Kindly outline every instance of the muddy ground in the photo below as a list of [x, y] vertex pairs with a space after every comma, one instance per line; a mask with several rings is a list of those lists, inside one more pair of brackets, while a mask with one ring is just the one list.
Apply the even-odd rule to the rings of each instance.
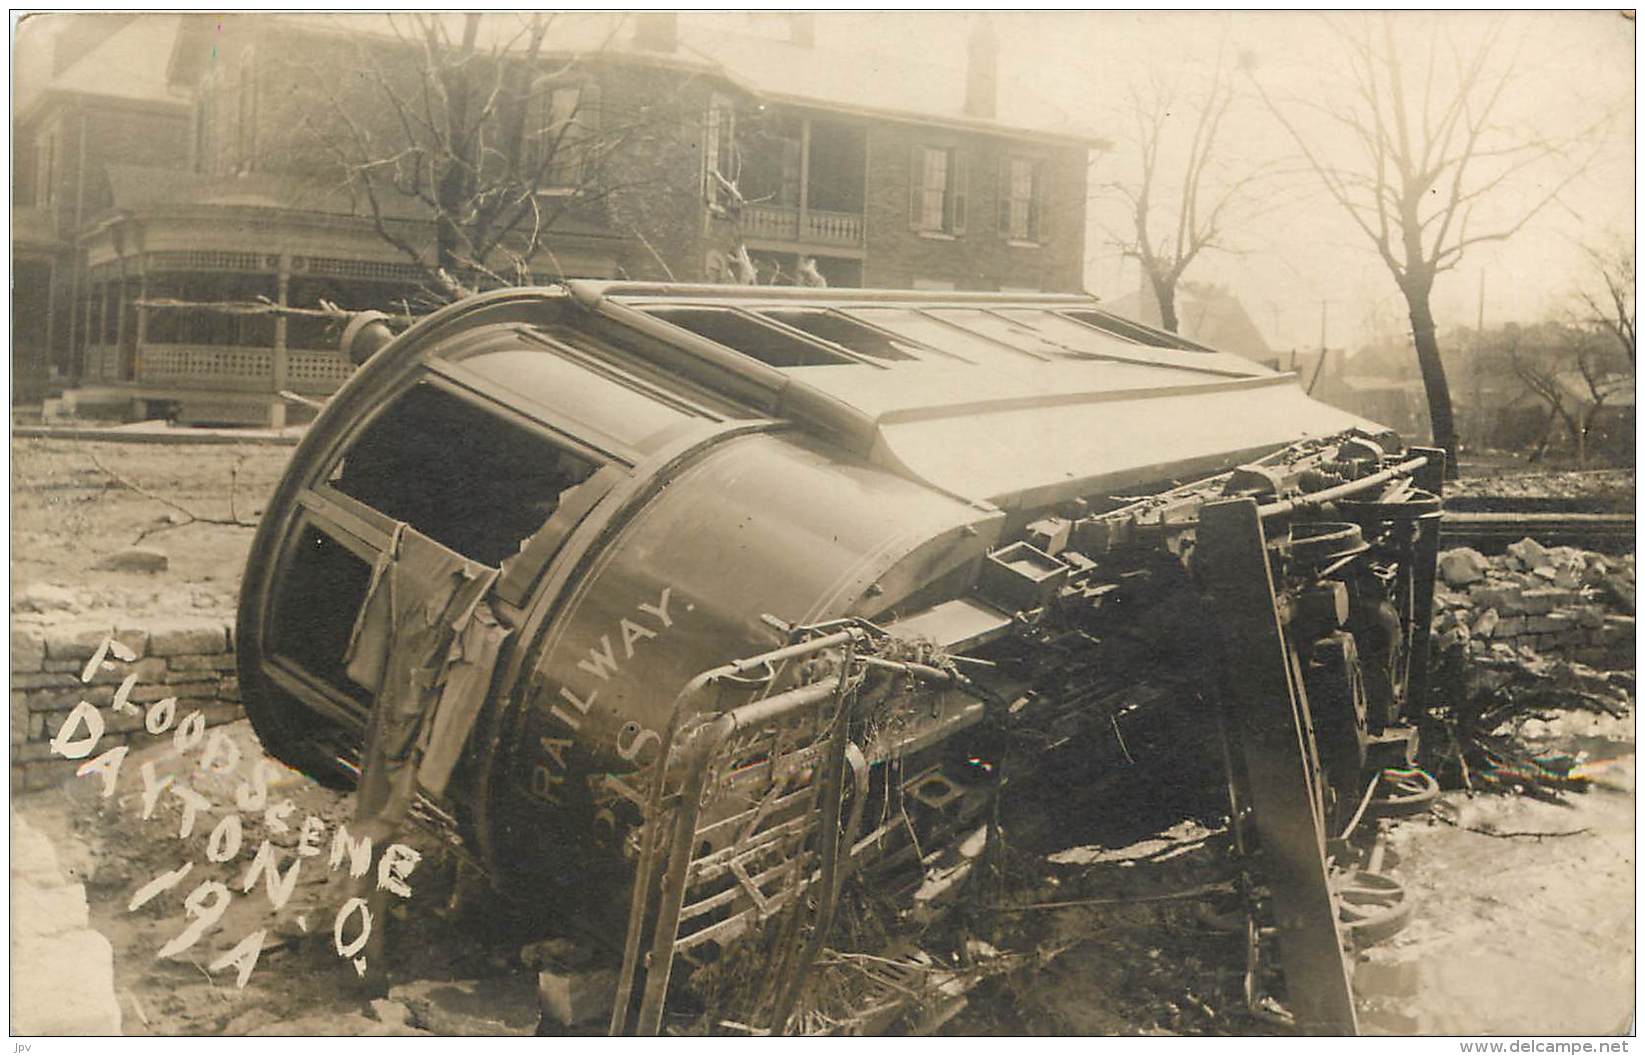
[[[131, 1034], [388, 1033], [530, 1030], [532, 995], [522, 981], [520, 917], [481, 884], [462, 877], [457, 857], [424, 835], [408, 899], [393, 899], [381, 960], [392, 1000], [380, 1001], [336, 947], [336, 913], [354, 891], [345, 861], [330, 865], [331, 835], [350, 816], [349, 798], [289, 771], [277, 771], [269, 801], [292, 800], [288, 832], [275, 832], [257, 811], [243, 812], [242, 853], [222, 865], [208, 861], [209, 836], [259, 752], [244, 723], [229, 728], [243, 758], [229, 774], [201, 772], [198, 757], [161, 747], [128, 758], [111, 797], [91, 777], [13, 802], [59, 841], [63, 862], [86, 883], [94, 925], [111, 940], [126, 1032]], [[1372, 1033], [1617, 1033], [1631, 1023], [1634, 955], [1634, 722], [1573, 713], [1525, 730], [1546, 750], [1582, 754], [1596, 787], [1561, 804], [1451, 792], [1430, 814], [1390, 824], [1385, 862], [1419, 899], [1412, 924], [1396, 938], [1359, 954], [1354, 977], [1362, 1028]], [[1005, 811], [1006, 853], [979, 876], [935, 945], [981, 962], [1002, 956], [1015, 966], [972, 989], [965, 1007], [938, 1029], [946, 1034], [1254, 1034], [1274, 1030], [1243, 1011], [1243, 940], [1222, 932], [1193, 901], [1159, 901], [1020, 910], [1023, 903], [1132, 898], [1214, 884], [1229, 875], [1227, 845], [1216, 789], [1165, 764], [1111, 775], [1084, 796], [1062, 795], [1051, 807], [1017, 801]], [[67, 588], [78, 606], [131, 612], [230, 611], [251, 531], [187, 518], [252, 519], [289, 453], [289, 448], [126, 445], [30, 440], [13, 446], [13, 599], [42, 584]], [[287, 859], [309, 814], [323, 827], [319, 855], [304, 861], [288, 902], [276, 914], [263, 879], [245, 892], [245, 869], [264, 837]], [[183, 894], [208, 876], [223, 881], [231, 898], [221, 918], [178, 957], [156, 956], [187, 924]], [[144, 820], [141, 767], [153, 762], [153, 781], [181, 778], [212, 802], [184, 837], [181, 801], [164, 795]], [[163, 575], [96, 571], [91, 566], [156, 527], [143, 544], [166, 550], [171, 566]], [[232, 966], [212, 973], [207, 966], [262, 928], [256, 966], [241, 989]], [[194, 863], [186, 880], [131, 910], [138, 889], [186, 862]], [[488, 980], [479, 997], [428, 980]], [[358, 916], [344, 920], [344, 940], [357, 934]], [[105, 468], [153, 497], [116, 483]]]

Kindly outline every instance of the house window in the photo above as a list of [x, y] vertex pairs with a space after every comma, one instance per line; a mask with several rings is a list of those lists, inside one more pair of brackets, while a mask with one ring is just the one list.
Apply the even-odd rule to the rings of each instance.
[[250, 172], [254, 167], [256, 148], [257, 101], [254, 53], [248, 48], [243, 55], [238, 73], [238, 82], [236, 94], [235, 155], [235, 164], [237, 172]]
[[910, 225], [921, 233], [959, 235], [965, 231], [967, 206], [967, 174], [964, 156], [956, 149], [922, 146], [914, 148], [911, 172]]
[[219, 78], [215, 70], [203, 79], [197, 93], [195, 112], [194, 165], [196, 171], [205, 174], [216, 174], [218, 167], [218, 147], [220, 131], [218, 125], [219, 100], [218, 96]]
[[57, 144], [58, 138], [57, 133], [54, 129], [45, 139], [41, 146], [38, 158], [36, 203], [43, 207], [52, 205], [55, 197]]
[[706, 118], [704, 141], [704, 197], [713, 205], [724, 205], [732, 198], [740, 175], [735, 146], [735, 111], [729, 100], [717, 95], [711, 98]]
[[600, 122], [600, 98], [598, 85], [591, 81], [580, 84], [546, 87], [534, 94], [529, 104], [522, 171], [525, 180], [533, 184], [539, 193], [574, 193], [586, 186], [593, 175], [595, 160], [595, 144]]
[[1001, 194], [999, 204], [999, 229], [1006, 238], [1013, 241], [1040, 242], [1043, 237], [1045, 184], [1043, 163], [1037, 159], [1011, 157], [1006, 159], [1001, 176]]

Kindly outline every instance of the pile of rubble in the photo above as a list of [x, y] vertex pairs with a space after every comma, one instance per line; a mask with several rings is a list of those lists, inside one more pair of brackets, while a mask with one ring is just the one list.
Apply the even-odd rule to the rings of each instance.
[[1631, 469], [1549, 471], [1537, 473], [1509, 471], [1495, 473], [1487, 471], [1445, 482], [1446, 499], [1480, 497], [1501, 499], [1564, 500], [1591, 500], [1615, 504], [1618, 509], [1630, 509], [1634, 506], [1635, 472], [1632, 468]]
[[1508, 547], [1506, 554], [1490, 558], [1468, 547], [1444, 551], [1439, 557], [1433, 630], [1437, 650], [1463, 649], [1476, 656], [1522, 657], [1527, 649], [1538, 656], [1554, 656], [1605, 669], [1631, 669], [1635, 662], [1635, 557], [1600, 554], [1571, 547], [1546, 547], [1526, 537]]

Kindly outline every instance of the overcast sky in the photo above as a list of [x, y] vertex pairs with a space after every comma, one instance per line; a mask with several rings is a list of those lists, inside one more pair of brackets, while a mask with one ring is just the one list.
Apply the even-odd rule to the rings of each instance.
[[[1436, 32], [1466, 54], [1493, 25], [1502, 28], [1497, 60], [1514, 75], [1498, 109], [1501, 123], [1526, 134], [1566, 138], [1609, 112], [1615, 117], [1601, 133], [1568, 145], [1589, 163], [1584, 173], [1508, 243], [1477, 246], [1435, 288], [1434, 309], [1440, 327], [1475, 321], [1482, 274], [1486, 323], [1529, 320], [1561, 307], [1582, 275], [1581, 244], [1613, 236], [1631, 245], [1634, 220], [1634, 22], [1613, 12], [1394, 14], [1399, 32], [1413, 38]], [[1161, 13], [999, 12], [992, 15], [1002, 43], [1002, 92], [1018, 84], [1059, 102], [1093, 133], [1116, 139], [1114, 151], [1098, 160], [1091, 186], [1130, 174], [1136, 156], [1124, 141], [1127, 92], [1156, 78], [1190, 88], [1208, 76], [1225, 35], [1230, 55], [1245, 54], [1259, 83], [1278, 101], [1335, 99], [1346, 86], [1342, 47], [1324, 18], [1313, 13]], [[1404, 332], [1404, 303], [1370, 242], [1309, 177], [1277, 182], [1258, 215], [1231, 227], [1230, 239], [1242, 252], [1205, 256], [1188, 277], [1230, 285], [1275, 347], [1318, 343], [1322, 299], [1328, 301], [1330, 344], [1355, 344], [1368, 333], [1373, 315]], [[856, 12], [822, 16], [819, 34], [839, 43], [867, 39], [890, 51], [901, 42], [926, 60], [962, 68], [970, 16], [942, 12], [883, 14]], [[1296, 148], [1243, 83], [1228, 125], [1227, 172], [1256, 160], [1300, 162]], [[1116, 297], [1137, 289], [1137, 268], [1114, 251], [1102, 228], [1122, 222], [1123, 204], [1100, 194], [1093, 203], [1086, 281], [1099, 296]], [[1549, 163], [1495, 195], [1500, 217], [1546, 194], [1561, 168]], [[1300, 109], [1305, 128], [1319, 128], [1319, 118]]]

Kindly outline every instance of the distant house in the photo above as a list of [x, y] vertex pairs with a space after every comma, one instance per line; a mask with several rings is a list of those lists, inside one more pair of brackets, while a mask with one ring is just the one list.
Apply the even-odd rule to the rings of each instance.
[[[349, 374], [323, 321], [152, 308], [154, 301], [255, 301], [312, 308], [322, 299], [357, 308], [410, 304], [426, 274], [385, 239], [312, 135], [312, 114], [295, 109], [300, 68], [342, 74], [368, 60], [392, 78], [418, 76], [418, 49], [377, 15], [140, 15], [49, 15], [50, 70], [20, 103], [13, 123], [20, 164], [14, 184], [17, 345], [13, 370], [36, 390], [49, 370], [86, 406], [101, 404], [118, 414], [172, 413], [184, 421], [285, 422], [288, 406], [274, 393], [328, 394]], [[751, 263], [754, 281], [858, 286], [1073, 291], [1082, 288], [1087, 155], [1099, 141], [1045, 115], [1055, 109], [999, 87], [995, 44], [985, 27], [974, 34], [964, 75], [869, 51], [820, 48], [811, 16], [653, 14], [558, 16], [540, 58], [544, 127], [670, 108], [672, 132], [609, 158], [616, 191], [558, 216], [545, 249], [530, 260], [531, 282], [583, 277], [714, 282]], [[382, 226], [412, 246], [434, 238], [430, 212], [409, 198], [382, 202]], [[351, 113], [367, 135], [391, 132], [394, 113]], [[536, 191], [546, 203], [558, 191], [551, 172]]]
[[[1182, 336], [1217, 349], [1232, 352], [1259, 363], [1284, 370], [1291, 369], [1270, 346], [1236, 294], [1224, 286], [1210, 283], [1183, 282], [1178, 286], [1176, 307]], [[1120, 315], [1156, 326], [1162, 325], [1158, 301], [1146, 281], [1138, 292], [1105, 301], [1105, 306]]]

